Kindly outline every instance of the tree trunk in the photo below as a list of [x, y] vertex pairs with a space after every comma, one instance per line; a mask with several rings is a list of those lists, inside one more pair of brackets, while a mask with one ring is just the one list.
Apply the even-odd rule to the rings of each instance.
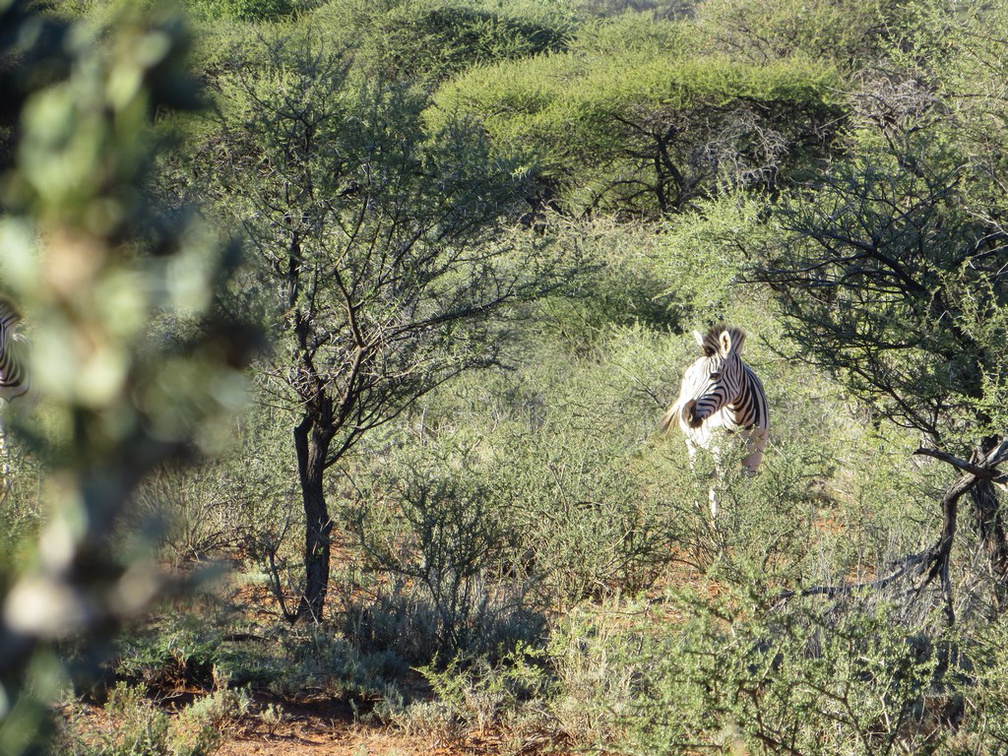
[[924, 584], [938, 577], [940, 581], [945, 604], [946, 618], [950, 627], [955, 624], [954, 604], [949, 569], [952, 547], [957, 527], [958, 503], [960, 497], [968, 490], [972, 491], [977, 479], [971, 475], [964, 475], [948, 488], [941, 502], [943, 519], [942, 531], [938, 542], [931, 553], [933, 563]]
[[331, 544], [330, 539], [332, 524], [325, 500], [323, 482], [326, 458], [333, 432], [319, 427], [310, 414], [306, 414], [302, 421], [294, 430], [295, 446], [306, 521], [304, 561], [306, 573], [305, 586], [295, 618], [301, 620], [308, 619], [321, 622], [328, 585]]
[[[987, 556], [993, 582], [995, 607], [999, 612], [1008, 609], [1008, 550], [997, 492], [990, 479], [979, 479], [970, 491], [980, 540]], [[975, 453], [972, 461], [977, 462], [986, 458], [997, 444], [997, 438], [991, 438], [984, 441]]]

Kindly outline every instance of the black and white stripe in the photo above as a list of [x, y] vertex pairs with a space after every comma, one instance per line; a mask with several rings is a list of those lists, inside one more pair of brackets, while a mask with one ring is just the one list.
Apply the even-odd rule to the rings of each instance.
[[0, 399], [10, 399], [28, 393], [29, 384], [23, 352], [23, 342], [17, 331], [21, 318], [14, 308], [7, 302], [0, 300]]
[[659, 426], [664, 432], [676, 421], [685, 434], [691, 459], [699, 447], [717, 453], [723, 431], [739, 434], [745, 443], [747, 453], [741, 462], [748, 472], [754, 473], [761, 462], [766, 443], [769, 424], [766, 394], [759, 377], [740, 359], [746, 333], [735, 326], [719, 325], [713, 327], [704, 335], [693, 332], [703, 355], [685, 371], [678, 399], [667, 411]]

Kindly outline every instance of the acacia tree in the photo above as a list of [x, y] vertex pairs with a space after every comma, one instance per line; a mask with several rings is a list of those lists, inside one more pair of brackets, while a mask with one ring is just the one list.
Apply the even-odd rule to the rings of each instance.
[[298, 414], [293, 436], [306, 523], [304, 554], [305, 586], [296, 612], [280, 606], [288, 620], [322, 618], [329, 573], [331, 520], [325, 496], [324, 477], [368, 431], [393, 419], [421, 396], [462, 370], [494, 363], [500, 342], [490, 313], [534, 286], [528, 261], [517, 261], [494, 231], [496, 219], [510, 206], [520, 186], [510, 165], [499, 157], [491, 160], [484, 144], [463, 121], [450, 120], [434, 134], [426, 132], [422, 115], [426, 99], [402, 86], [355, 80], [345, 58], [323, 50], [309, 37], [270, 48], [261, 68], [246, 67], [228, 86], [230, 100], [242, 103], [238, 111], [226, 114], [216, 174], [223, 177], [223, 204], [238, 215], [258, 256], [253, 285], [270, 304], [277, 346], [273, 376]]
[[819, 161], [830, 146], [843, 116], [834, 95], [842, 86], [834, 66], [797, 57], [753, 63], [712, 55], [702, 46], [697, 46], [682, 24], [628, 17], [587, 32], [565, 52], [469, 69], [441, 87], [435, 97], [442, 113], [467, 112], [480, 123], [498, 144], [521, 144], [540, 165], [543, 195], [577, 212], [609, 211], [627, 215], [651, 215], [684, 211], [727, 187], [774, 191]]
[[993, 482], [1000, 478], [1008, 426], [1008, 361], [1003, 350], [1008, 336], [1008, 238], [1005, 223], [1008, 212], [1004, 131], [988, 125], [1004, 118], [1006, 68], [1003, 52], [1008, 15], [999, 7], [976, 4], [968, 14], [955, 3], [910, 2], [904, 6], [904, 23], [891, 25], [887, 61], [860, 75], [861, 83], [850, 95], [851, 155], [780, 210], [783, 234], [759, 265], [756, 276], [774, 287], [789, 318], [791, 339], [800, 347], [796, 355], [832, 370], [884, 418], [921, 431], [934, 447], [917, 450], [951, 463], [964, 474], [943, 497], [943, 532], [936, 546], [917, 556], [931, 567], [927, 579], [940, 575], [948, 596], [948, 562], [956, 527], [956, 501], [969, 490], [974, 520], [994, 581], [994, 600], [998, 610], [1008, 608], [1008, 545], [1003, 514]]
[[[786, 334], [798, 348], [790, 355], [833, 372], [880, 417], [921, 431], [936, 448], [921, 451], [954, 462], [954, 455], [971, 456], [975, 467], [958, 466], [971, 473], [989, 461], [1003, 434], [1008, 365], [1003, 346], [1008, 336], [1008, 276], [1004, 265], [1006, 239], [970, 213], [960, 191], [961, 171], [934, 172], [917, 155], [912, 172], [879, 157], [869, 163], [839, 168], [819, 182], [808, 195], [797, 197], [779, 212], [784, 232], [759, 265], [754, 277], [771, 285], [786, 315]], [[977, 525], [996, 580], [996, 602], [1003, 608], [1008, 597], [1008, 545], [991, 473], [969, 481], [959, 494], [971, 491]], [[946, 505], [945, 529], [932, 573], [946, 579], [955, 515]]]

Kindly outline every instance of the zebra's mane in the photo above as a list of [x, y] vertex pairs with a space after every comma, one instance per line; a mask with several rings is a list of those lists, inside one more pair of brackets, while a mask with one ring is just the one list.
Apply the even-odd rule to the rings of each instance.
[[740, 353], [746, 337], [746, 332], [741, 328], [722, 323], [711, 326], [703, 337], [703, 342], [701, 346], [701, 350], [705, 356], [711, 357], [717, 354], [721, 350], [719, 339], [723, 333], [727, 332], [731, 335], [732, 349], [736, 354]]

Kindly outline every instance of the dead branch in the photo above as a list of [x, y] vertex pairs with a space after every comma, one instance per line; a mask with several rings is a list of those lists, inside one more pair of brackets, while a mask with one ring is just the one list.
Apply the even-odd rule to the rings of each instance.
[[1004, 437], [998, 445], [977, 461], [966, 461], [938, 449], [920, 447], [913, 453], [939, 459], [964, 472], [946, 491], [941, 502], [943, 520], [941, 533], [936, 544], [930, 548], [904, 558], [894, 570], [884, 577], [873, 581], [816, 586], [780, 592], [774, 602], [775, 606], [796, 597], [821, 596], [832, 598], [850, 595], [865, 590], [881, 590], [908, 574], [925, 576], [913, 592], [916, 596], [938, 577], [945, 600], [945, 613], [949, 626], [955, 623], [952, 588], [949, 572], [950, 556], [957, 525], [959, 499], [968, 492], [982, 479], [1001, 484], [1008, 482], [1008, 476], [996, 468], [1008, 459], [1008, 437]]
[[882, 589], [917, 568], [918, 573], [923, 572], [921, 565], [928, 563], [935, 558], [935, 549], [931, 548], [916, 554], [908, 555], [895, 570], [884, 577], [876, 580], [828, 586], [813, 586], [798, 590], [786, 590], [778, 594], [777, 601], [782, 602], [797, 597], [803, 597], [820, 595], [832, 598], [849, 595], [863, 590]]
[[943, 461], [978, 478], [989, 479], [995, 483], [1008, 483], [1008, 474], [1004, 474], [993, 468], [1004, 459], [998, 459], [996, 455], [1003, 448], [1008, 449], [1005, 442], [997, 446], [980, 465], [969, 462], [937, 449], [920, 447], [912, 453], [916, 455], [929, 456]]

